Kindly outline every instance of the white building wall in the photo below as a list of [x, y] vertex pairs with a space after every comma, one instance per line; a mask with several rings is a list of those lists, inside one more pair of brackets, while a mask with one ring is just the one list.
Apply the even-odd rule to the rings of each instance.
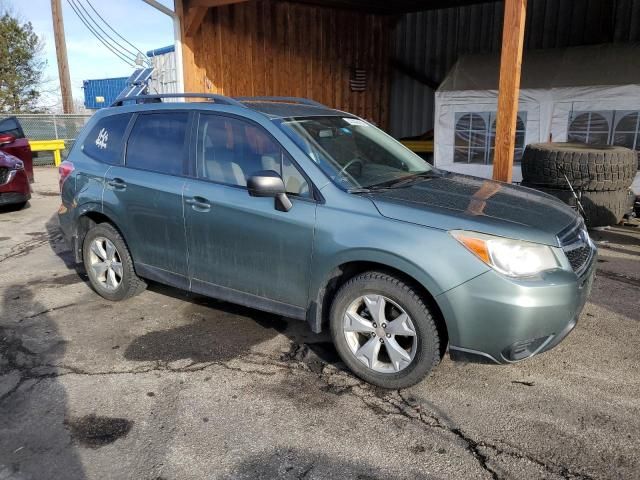
[[150, 93], [178, 93], [178, 86], [176, 68], [176, 55], [174, 51], [150, 57], [153, 64], [154, 70], [150, 82]]

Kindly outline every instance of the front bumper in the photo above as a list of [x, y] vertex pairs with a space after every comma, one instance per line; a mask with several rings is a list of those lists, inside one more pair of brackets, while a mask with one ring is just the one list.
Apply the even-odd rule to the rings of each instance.
[[0, 205], [7, 205], [27, 202], [31, 197], [31, 188], [26, 174], [24, 170], [10, 170], [10, 176], [7, 182], [0, 185]]
[[555, 347], [572, 331], [585, 304], [591, 289], [596, 268], [596, 254], [579, 278], [575, 273], [563, 270], [545, 273], [541, 279], [524, 281], [510, 279], [493, 271], [489, 271], [459, 286], [436, 297], [445, 319], [449, 335], [449, 351], [453, 360], [469, 360], [493, 363], [513, 363]]
[[31, 198], [31, 195], [18, 192], [0, 192], [0, 206], [10, 205], [14, 204], [18, 204], [26, 202]]

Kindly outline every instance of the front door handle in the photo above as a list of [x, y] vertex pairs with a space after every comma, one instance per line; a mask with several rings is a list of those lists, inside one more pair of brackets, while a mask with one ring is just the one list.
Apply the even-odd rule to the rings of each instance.
[[124, 190], [126, 187], [126, 183], [120, 178], [115, 178], [113, 179], [108, 181], [107, 184], [108, 185], [114, 189], [119, 190]]
[[188, 198], [184, 201], [188, 204], [191, 205], [194, 210], [201, 212], [206, 212], [210, 210], [211, 206], [207, 199], [197, 196], [190, 198]]

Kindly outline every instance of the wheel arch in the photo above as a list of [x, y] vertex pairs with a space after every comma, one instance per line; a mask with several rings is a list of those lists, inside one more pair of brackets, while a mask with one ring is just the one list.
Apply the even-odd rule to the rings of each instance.
[[107, 223], [114, 227], [119, 232], [128, 247], [127, 239], [124, 234], [112, 217], [106, 213], [93, 209], [85, 209], [78, 218], [76, 224], [76, 230], [74, 238], [74, 256], [77, 263], [82, 263], [82, 247], [87, 233], [94, 226], [103, 223]]
[[443, 313], [434, 296], [426, 286], [411, 275], [394, 266], [376, 261], [362, 260], [346, 261], [337, 266], [326, 276], [311, 303], [308, 313], [307, 319], [314, 333], [319, 333], [329, 324], [329, 314], [332, 301], [340, 287], [350, 279], [359, 274], [369, 271], [378, 271], [396, 277], [416, 290], [431, 312], [437, 327], [440, 340], [441, 356], [444, 355], [448, 341], [448, 331]]

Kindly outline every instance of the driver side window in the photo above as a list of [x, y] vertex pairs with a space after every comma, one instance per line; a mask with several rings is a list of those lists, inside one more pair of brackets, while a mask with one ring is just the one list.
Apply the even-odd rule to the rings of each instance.
[[265, 131], [259, 126], [235, 118], [201, 113], [198, 130], [197, 151], [197, 161], [198, 177], [223, 184], [246, 187], [247, 178], [262, 170], [271, 170], [281, 175], [284, 181], [287, 194], [302, 197], [310, 197], [310, 190], [307, 181], [299, 171], [286, 151]]

